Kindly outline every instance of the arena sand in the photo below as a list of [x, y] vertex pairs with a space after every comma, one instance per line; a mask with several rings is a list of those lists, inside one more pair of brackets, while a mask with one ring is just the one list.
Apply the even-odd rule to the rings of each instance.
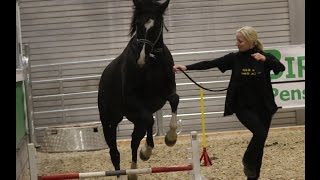
[[[305, 140], [305, 126], [293, 126], [291, 127], [271, 128], [265, 145], [263, 161], [260, 178], [260, 180], [303, 180], [305, 173], [305, 154], [304, 150]], [[249, 131], [245, 130], [239, 131], [228, 131], [213, 133], [207, 133], [206, 137], [207, 141], [207, 150], [213, 164], [212, 166], [201, 166], [201, 173], [209, 180], [245, 180], [246, 178], [243, 173], [243, 167], [241, 161], [244, 152], [252, 135]], [[37, 163], [40, 174], [76, 173], [114, 170], [107, 149], [104, 150], [81, 152], [55, 153], [50, 153], [36, 152]], [[164, 137], [155, 137], [155, 146], [151, 158], [145, 162], [138, 158], [138, 167], [143, 168], [163, 166], [184, 165], [188, 165], [188, 159], [192, 154], [188, 152], [187, 148], [191, 146], [191, 139], [189, 135], [179, 136], [176, 146], [168, 147], [164, 144]], [[189, 180], [190, 176], [188, 172], [172, 172], [168, 173], [146, 174], [138, 175], [138, 179], [143, 180]], [[121, 169], [126, 169], [130, 168], [131, 157], [130, 140], [118, 140], [118, 146], [121, 157]], [[98, 178], [86, 178], [86, 180], [115, 180], [115, 177], [100, 177]], [[199, 153], [202, 154], [201, 132], [199, 132]], [[23, 177], [27, 180], [29, 175], [26, 172]], [[128, 179], [124, 175], [122, 179]], [[145, 144], [143, 140], [140, 144]]]

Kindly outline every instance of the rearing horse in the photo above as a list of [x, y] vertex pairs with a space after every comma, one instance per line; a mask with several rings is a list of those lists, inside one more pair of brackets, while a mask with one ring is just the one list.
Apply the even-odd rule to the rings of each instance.
[[[120, 154], [117, 148], [116, 135], [116, 130], [118, 125], [122, 120], [124, 116], [134, 124], [131, 143], [132, 157], [131, 169], [137, 169], [137, 151], [141, 141], [147, 133], [146, 144], [140, 149], [140, 158], [145, 161], [149, 159], [154, 148], [153, 135], [152, 131], [154, 122], [153, 113], [159, 110], [165, 105], [166, 101], [170, 103], [172, 114], [170, 125], [170, 130], [166, 133], [165, 142], [168, 146], [172, 146], [176, 143], [177, 137], [177, 110], [179, 101], [179, 97], [176, 93], [175, 73], [173, 71], [173, 66], [174, 62], [171, 53], [163, 41], [163, 32], [164, 24], [163, 15], [168, 5], [170, 0], [166, 0], [163, 4], [156, 0], [133, 0], [134, 8], [130, 31], [131, 39], [122, 53], [109, 64], [103, 72], [99, 83], [98, 96], [98, 106], [105, 139], [108, 146], [112, 162], [115, 170], [120, 170]], [[137, 179], [137, 175], [130, 175], [127, 179]]]

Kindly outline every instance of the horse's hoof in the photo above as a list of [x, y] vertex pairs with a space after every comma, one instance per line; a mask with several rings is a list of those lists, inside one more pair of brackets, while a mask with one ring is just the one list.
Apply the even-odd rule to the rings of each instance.
[[128, 180], [137, 180], [138, 179], [136, 174], [131, 174], [127, 176], [128, 178]]
[[169, 140], [166, 134], [165, 139], [165, 143], [166, 145], [171, 147], [175, 145], [177, 140], [177, 138], [176, 138], [173, 140]]
[[151, 147], [146, 144], [140, 149], [140, 151], [139, 155], [141, 160], [146, 161], [150, 159], [152, 152], [153, 147]]
[[145, 156], [145, 155], [140, 149], [140, 151], [139, 155], [141, 160], [146, 161], [150, 159], [150, 156]]

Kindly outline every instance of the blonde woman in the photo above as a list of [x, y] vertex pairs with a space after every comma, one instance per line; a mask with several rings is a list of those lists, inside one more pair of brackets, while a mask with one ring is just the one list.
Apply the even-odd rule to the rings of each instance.
[[247, 177], [248, 180], [255, 180], [259, 178], [263, 155], [264, 146], [268, 133], [272, 117], [278, 109], [274, 99], [274, 95], [272, 89], [270, 73], [271, 69], [276, 74], [285, 70], [285, 66], [277, 59], [272, 55], [263, 51], [263, 46], [256, 31], [253, 27], [246, 26], [236, 30], [236, 45], [239, 51], [230, 53], [222, 57], [207, 61], [203, 61], [188, 65], [183, 65], [177, 64], [173, 66], [175, 72], [182, 70], [184, 71], [191, 70], [203, 70], [217, 67], [222, 73], [228, 70], [232, 70], [231, 78], [228, 87], [225, 102], [224, 117], [235, 113], [240, 122], [254, 134], [246, 150], [242, 159], [242, 162], [244, 166], [244, 173]]

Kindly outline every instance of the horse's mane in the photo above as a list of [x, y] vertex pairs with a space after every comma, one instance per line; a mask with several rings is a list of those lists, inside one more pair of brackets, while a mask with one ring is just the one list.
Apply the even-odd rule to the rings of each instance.
[[133, 6], [133, 14], [131, 22], [129, 35], [131, 36], [135, 33], [136, 29], [135, 22], [138, 15], [143, 14], [147, 14], [145, 13], [152, 14], [156, 14], [161, 17], [161, 21], [163, 21], [163, 14], [159, 8], [161, 4], [162, 3], [158, 2], [162, 0], [140, 0], [141, 5], [137, 7], [135, 6]]

